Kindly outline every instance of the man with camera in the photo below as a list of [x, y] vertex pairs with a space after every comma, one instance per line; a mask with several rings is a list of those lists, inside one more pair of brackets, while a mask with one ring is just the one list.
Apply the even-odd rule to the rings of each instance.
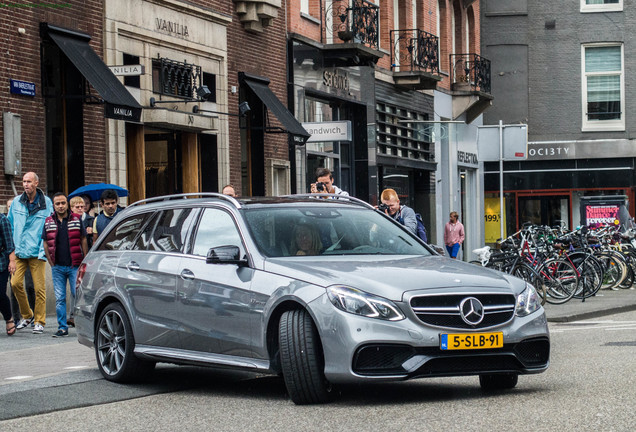
[[333, 176], [331, 170], [321, 167], [316, 169], [315, 177], [317, 182], [311, 184], [311, 193], [315, 193], [334, 194], [338, 195], [349, 196], [348, 192], [342, 190], [333, 184]]
[[388, 188], [383, 191], [380, 197], [381, 203], [378, 207], [378, 210], [382, 211], [388, 216], [394, 219], [403, 225], [414, 234], [417, 235], [417, 219], [414, 210], [405, 205], [400, 205], [400, 200], [395, 190]]

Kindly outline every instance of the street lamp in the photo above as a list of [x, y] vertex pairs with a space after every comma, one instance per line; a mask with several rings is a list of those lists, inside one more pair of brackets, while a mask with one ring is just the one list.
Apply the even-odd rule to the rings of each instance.
[[247, 113], [251, 111], [251, 109], [247, 101], [239, 103], [239, 113], [237, 114], [208, 110], [202, 109], [195, 105], [192, 110], [194, 114], [201, 112], [217, 114], [227, 115], [231, 116], [244, 117]]
[[156, 100], [156, 98], [152, 97], [149, 99], [150, 107], [154, 107], [158, 104], [167, 103], [193, 103], [197, 102], [206, 101], [210, 99], [212, 95], [212, 93], [206, 85], [200, 85], [195, 91], [198, 98], [192, 98], [185, 100]]

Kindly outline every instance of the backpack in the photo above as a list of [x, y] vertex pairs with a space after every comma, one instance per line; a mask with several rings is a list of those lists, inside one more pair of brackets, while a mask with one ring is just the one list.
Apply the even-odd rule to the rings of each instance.
[[416, 233], [419, 238], [426, 243], [428, 243], [426, 229], [421, 216], [419, 213], [416, 213], [417, 226]]
[[[427, 232], [421, 216], [419, 213], [415, 213], [416, 220], [417, 222], [416, 235], [422, 240], [426, 243], [428, 243], [427, 236]], [[401, 209], [400, 207], [400, 212], [398, 217], [397, 219], [399, 223], [404, 224], [404, 220], [401, 216]]]

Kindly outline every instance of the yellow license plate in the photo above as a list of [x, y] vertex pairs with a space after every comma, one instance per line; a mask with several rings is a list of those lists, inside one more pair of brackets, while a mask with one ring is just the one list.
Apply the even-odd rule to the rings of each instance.
[[494, 332], [492, 333], [476, 333], [454, 334], [440, 334], [440, 348], [443, 350], [454, 350], [477, 349], [490, 349], [503, 347], [503, 332]]

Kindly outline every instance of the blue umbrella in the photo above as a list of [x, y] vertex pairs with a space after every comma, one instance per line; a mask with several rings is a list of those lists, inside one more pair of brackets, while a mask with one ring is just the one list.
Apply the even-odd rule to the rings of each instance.
[[88, 195], [93, 202], [99, 201], [101, 197], [102, 192], [106, 190], [111, 189], [116, 191], [119, 197], [123, 197], [128, 196], [128, 190], [113, 184], [99, 183], [82, 186], [69, 194], [68, 198], [71, 198], [75, 196]]

